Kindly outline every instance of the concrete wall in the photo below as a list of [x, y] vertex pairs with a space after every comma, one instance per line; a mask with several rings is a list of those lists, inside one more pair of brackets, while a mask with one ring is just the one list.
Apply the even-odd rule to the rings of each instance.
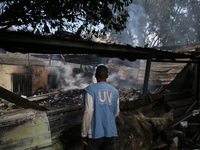
[[8, 74], [9, 67], [8, 67], [5, 65], [0, 65], [0, 86], [2, 86], [4, 88], [8, 89], [10, 92], [12, 88], [11, 77], [12, 77], [11, 74]]
[[47, 67], [39, 66], [33, 66], [32, 69], [32, 75], [33, 73], [32, 80], [32, 91], [33, 93], [37, 92], [38, 87], [39, 88], [43, 89], [47, 89], [48, 85], [48, 75], [50, 71], [51, 70]]
[[[34, 66], [16, 65], [6, 65], [0, 64], [0, 86], [1, 86], [6, 89], [13, 92], [13, 74], [31, 74], [32, 76], [32, 94], [37, 94], [41, 92], [41, 90], [45, 91], [48, 90], [48, 75], [51, 74], [55, 74], [56, 76], [56, 73], [59, 69], [60, 66], [59, 65], [60, 63], [56, 64], [53, 64], [56, 66]], [[78, 69], [78, 65], [74, 64], [69, 64], [71, 68], [77, 67]], [[63, 67], [64, 71], [66, 70], [67, 72], [67, 69]], [[64, 76], [62, 77], [66, 78], [66, 76]], [[59, 85], [59, 82], [58, 83]]]
[[10, 65], [0, 65], [0, 86], [1, 86], [5, 88], [10, 91], [12, 91], [12, 74], [32, 74], [32, 93], [38, 92], [37, 91], [37, 89], [40, 88], [47, 89], [48, 85], [48, 75], [50, 71], [49, 67], [39, 66], [28, 66]]

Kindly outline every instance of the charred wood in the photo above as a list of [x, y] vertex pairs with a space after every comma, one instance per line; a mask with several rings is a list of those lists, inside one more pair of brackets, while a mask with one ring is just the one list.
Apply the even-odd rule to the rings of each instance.
[[34, 103], [29, 101], [30, 100], [25, 99], [20, 96], [15, 94], [0, 86], [0, 97], [6, 100], [19, 106], [23, 108], [30, 108], [43, 111], [46, 110], [47, 110], [47, 109], [38, 105]]

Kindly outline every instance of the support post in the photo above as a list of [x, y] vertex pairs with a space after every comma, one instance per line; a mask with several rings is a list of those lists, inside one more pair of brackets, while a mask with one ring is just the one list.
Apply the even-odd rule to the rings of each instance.
[[82, 55], [80, 55], [80, 69], [82, 69], [82, 64], [83, 66], [82, 62], [82, 58], [83, 60]]
[[197, 67], [196, 72], [197, 70], [196, 75], [196, 100], [199, 101], [199, 89], [200, 75], [200, 62], [197, 63]]
[[150, 72], [151, 62], [152, 57], [150, 54], [149, 56], [146, 63], [146, 67], [144, 80], [143, 89], [143, 96], [146, 96], [147, 94], [148, 88], [148, 84]]
[[[197, 65], [196, 70], [196, 84], [195, 82], [196, 86], [196, 100], [199, 101], [199, 95], [200, 81], [200, 59], [197, 64], [195, 65]], [[196, 52], [200, 52], [200, 48], [196, 48], [195, 50]]]

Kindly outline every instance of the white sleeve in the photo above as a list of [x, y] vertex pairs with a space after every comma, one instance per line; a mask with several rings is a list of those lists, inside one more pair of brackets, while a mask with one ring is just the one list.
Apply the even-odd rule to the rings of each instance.
[[83, 137], [87, 137], [87, 134], [90, 127], [93, 113], [94, 110], [93, 105], [93, 97], [87, 92], [86, 91], [85, 98], [85, 110], [83, 116], [82, 126], [81, 135]]
[[119, 103], [119, 99], [118, 97], [117, 104], [117, 111], [115, 115], [116, 118], [118, 116], [120, 112]]

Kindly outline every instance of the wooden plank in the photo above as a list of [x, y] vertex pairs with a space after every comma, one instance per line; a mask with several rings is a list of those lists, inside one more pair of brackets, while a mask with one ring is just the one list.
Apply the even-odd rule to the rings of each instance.
[[125, 110], [129, 110], [130, 109], [134, 110], [138, 109], [143, 106], [147, 105], [151, 103], [149, 99], [147, 98], [149, 97], [145, 97], [142, 99], [131, 101], [121, 101], [120, 104], [120, 109]]
[[148, 105], [147, 105], [136, 110], [140, 112], [145, 116], [148, 117], [154, 117], [154, 112], [152, 110], [152, 105], [150, 104]]
[[186, 106], [174, 109], [173, 111], [173, 115], [174, 119], [176, 119], [180, 117], [185, 115], [187, 111], [190, 107], [190, 105]]
[[28, 100], [23, 98], [20, 96], [15, 94], [0, 86], [0, 97], [6, 100], [19, 106], [23, 108], [30, 108], [43, 111], [46, 110], [47, 110], [47, 109], [36, 104]]
[[167, 103], [171, 109], [183, 107], [189, 105], [191, 105], [195, 102], [195, 98], [194, 97], [190, 97], [188, 98], [175, 100], [173, 101], [168, 101]]
[[192, 97], [192, 95], [191, 90], [186, 90], [182, 92], [177, 92], [165, 94], [164, 100], [167, 101], [165, 102], [172, 101], [178, 99], [182, 99]]

